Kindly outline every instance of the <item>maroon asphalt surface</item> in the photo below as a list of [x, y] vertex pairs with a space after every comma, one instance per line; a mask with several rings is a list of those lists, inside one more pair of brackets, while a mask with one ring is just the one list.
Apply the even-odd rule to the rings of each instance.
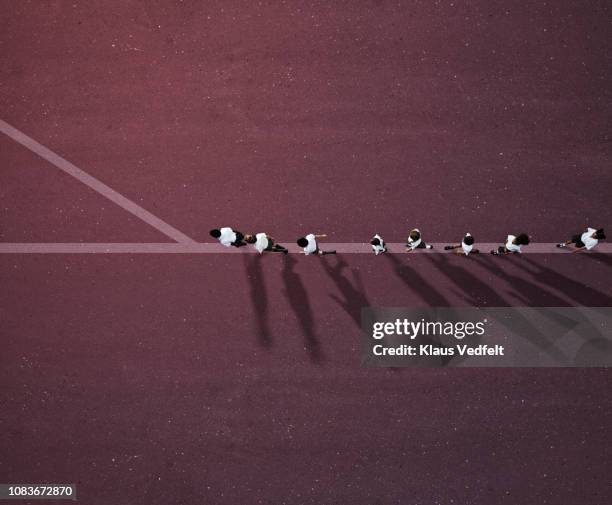
[[[611, 256], [599, 254], [461, 258], [450, 255], [349, 255], [320, 258], [237, 255], [6, 255], [0, 258], [0, 483], [75, 482], [80, 503], [97, 504], [539, 504], [607, 504], [612, 490], [612, 374], [604, 369], [388, 370], [360, 368], [358, 318], [362, 306], [611, 306]], [[210, 227], [229, 224], [244, 231], [266, 230], [283, 242], [310, 231], [328, 232], [330, 242], [359, 242], [379, 231], [389, 242], [401, 241], [414, 225], [431, 241], [457, 240], [467, 230], [483, 241], [501, 240], [508, 232], [528, 231], [536, 242], [559, 241], [588, 224], [612, 229], [610, 4], [606, 2], [420, 2], [319, 3], [159, 2], [14, 2], [0, 1], [0, 117], [196, 240], [207, 241]], [[170, 242], [166, 237], [3, 135], [0, 139], [0, 240], [4, 242]]]

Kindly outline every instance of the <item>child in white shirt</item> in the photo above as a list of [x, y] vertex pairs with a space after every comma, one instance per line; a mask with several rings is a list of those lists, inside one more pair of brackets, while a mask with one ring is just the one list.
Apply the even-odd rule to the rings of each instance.
[[241, 232], [232, 230], [232, 228], [228, 227], [223, 227], [220, 229], [213, 229], [210, 231], [210, 235], [215, 238], [218, 239], [221, 244], [227, 247], [233, 246], [236, 247], [241, 247], [246, 245], [246, 242], [244, 242], [244, 236]]
[[388, 251], [387, 250], [386, 245], [382, 237], [377, 234], [376, 233], [370, 242], [370, 243], [375, 254], [375, 256]]
[[407, 240], [406, 248], [406, 252], [412, 252], [417, 249], [432, 249], [433, 246], [427, 244], [422, 240], [420, 230], [415, 228], [410, 233]]
[[253, 245], [256, 250], [261, 254], [265, 251], [268, 252], [278, 252], [286, 254], [289, 252], [285, 247], [275, 243], [273, 238], [262, 232], [255, 235], [245, 235], [245, 242]]
[[497, 251], [492, 249], [491, 254], [496, 255], [506, 255], [512, 253], [517, 254], [521, 253], [521, 247], [524, 245], [528, 245], [530, 241], [529, 237], [526, 233], [522, 233], [517, 236], [513, 235], [508, 235], [506, 241], [504, 245], [499, 247]]
[[320, 250], [318, 246], [317, 239], [327, 237], [326, 233], [317, 235], [313, 234], [309, 234], [305, 237], [300, 238], [296, 241], [298, 245], [303, 248], [303, 254], [307, 255], [314, 254], [321, 255], [332, 254], [336, 254], [336, 250], [324, 251]]
[[574, 246], [573, 252], [577, 252], [587, 250], [592, 250], [597, 245], [599, 240], [604, 240], [606, 237], [603, 228], [597, 229], [588, 227], [586, 231], [575, 235], [568, 241], [563, 243], [557, 244], [557, 247], [562, 248], [566, 247], [571, 244]]
[[467, 256], [471, 253], [478, 254], [479, 250], [473, 248], [475, 242], [473, 236], [469, 233], [467, 233], [460, 244], [450, 245], [444, 247], [445, 250], [454, 250], [458, 254], [462, 254]]

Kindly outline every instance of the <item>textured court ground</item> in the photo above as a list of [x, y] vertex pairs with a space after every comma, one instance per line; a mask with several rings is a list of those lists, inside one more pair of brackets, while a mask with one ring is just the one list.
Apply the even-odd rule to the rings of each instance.
[[[507, 503], [605, 504], [610, 492], [610, 373], [605, 370], [368, 370], [359, 368], [358, 323], [361, 306], [611, 306], [611, 254], [531, 254], [518, 258], [462, 258], [443, 254], [387, 255], [348, 254], [319, 258], [216, 254], [120, 254], [0, 254], [0, 482], [76, 482], [80, 501], [87, 504], [248, 503], [278, 504]], [[526, 230], [538, 244], [558, 241], [588, 224], [612, 230], [610, 114], [612, 109], [609, 3], [397, 2], [306, 3], [300, 2], [4, 2], [0, 2], [0, 118], [197, 242], [206, 242], [210, 227], [229, 224], [245, 231], [266, 230], [283, 242], [310, 231], [329, 233], [329, 243], [358, 244], [376, 232], [397, 243], [416, 225], [435, 243], [459, 239], [466, 230], [488, 244], [500, 241], [509, 232]], [[5, 135], [0, 135], [0, 251], [12, 244], [171, 244], [173, 240]]]

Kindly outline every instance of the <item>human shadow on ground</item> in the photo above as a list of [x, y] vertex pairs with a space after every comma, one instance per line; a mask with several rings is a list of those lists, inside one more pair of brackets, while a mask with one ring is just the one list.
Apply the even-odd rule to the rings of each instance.
[[[384, 256], [392, 266], [397, 277], [399, 277], [404, 283], [407, 286], [425, 302], [427, 306], [432, 308], [441, 307], [450, 307], [449, 301], [438, 291], [434, 288], [432, 284], [425, 279], [418, 273], [416, 269], [410, 267], [407, 262], [399, 259], [397, 254], [385, 253]], [[421, 336], [425, 344], [431, 344], [438, 348], [442, 349], [450, 347], [434, 337], [428, 336]], [[445, 366], [455, 358], [447, 355], [437, 357], [441, 366]]]
[[[448, 277], [463, 295], [463, 299], [471, 305], [478, 307], [508, 307], [514, 304], [503, 297], [501, 293], [492, 288], [486, 281], [464, 268], [456, 264], [445, 255], [427, 255], [428, 259], [437, 267], [439, 271]], [[515, 313], [511, 320], [504, 318], [495, 318], [498, 322], [505, 326], [515, 334], [529, 338], [536, 346], [545, 351], [554, 359], [566, 361], [566, 356], [560, 351], [553, 347], [554, 343], [549, 336], [544, 334], [525, 317], [519, 313]], [[507, 273], [497, 266], [490, 263], [490, 258], [483, 258], [477, 254], [467, 258], [459, 258], [455, 260], [470, 262], [477, 258], [484, 260], [478, 263], [490, 272], [513, 285], [522, 280]], [[570, 319], [557, 322], [570, 324]], [[556, 303], [568, 304], [558, 299]], [[552, 315], [556, 321], [558, 316]]]
[[320, 362], [323, 358], [318, 337], [316, 337], [314, 316], [307, 292], [300, 276], [293, 270], [297, 262], [291, 254], [283, 256], [284, 261], [282, 275], [284, 286], [284, 290], [292, 309], [296, 316], [304, 334], [306, 348], [312, 361], [316, 362]]
[[365, 288], [362, 281], [360, 273], [357, 269], [351, 269], [352, 281], [342, 273], [349, 266], [341, 256], [334, 256], [334, 258], [323, 257], [321, 262], [326, 272], [341, 293], [342, 299], [335, 294], [328, 295], [337, 302], [345, 311], [359, 328], [361, 328], [361, 309], [365, 307], [369, 307], [369, 301], [365, 293]]
[[544, 307], [556, 307], [571, 306], [570, 301], [561, 297], [549, 290], [545, 284], [541, 279], [537, 279], [538, 284], [532, 282], [528, 279], [510, 272], [507, 268], [501, 268], [504, 266], [508, 267], [515, 266], [520, 267], [522, 262], [525, 261], [525, 256], [519, 255], [515, 255], [508, 257], [504, 256], [478, 255], [473, 257], [482, 268], [504, 281], [510, 286], [512, 291], [508, 291], [521, 301], [525, 306]]
[[[515, 267], [531, 276], [534, 282], [530, 281], [523, 276], [514, 275], [500, 267], [507, 258], [479, 258], [481, 265], [492, 273], [507, 281], [519, 293], [519, 297], [528, 305], [535, 307], [569, 307], [574, 306], [574, 301], [580, 305], [592, 306], [609, 305], [610, 297], [604, 293], [589, 287], [535, 261], [527, 256], [518, 256], [510, 263]], [[571, 318], [564, 317], [557, 312], [542, 313], [567, 328], [582, 324], [589, 328], [589, 334], [598, 338], [601, 334], [600, 330], [590, 322], [588, 315], [573, 313]], [[562, 294], [565, 298], [553, 293], [550, 288]]]
[[446, 307], [450, 306], [449, 301], [426, 280], [420, 275], [416, 269], [410, 267], [406, 262], [399, 259], [397, 254], [389, 253], [385, 253], [384, 256], [391, 264], [394, 269], [396, 275], [415, 293], [430, 307]]
[[[545, 265], [530, 258], [525, 258], [525, 262], [518, 262], [517, 266], [524, 271], [540, 282], [544, 283], [562, 293], [579, 306], [591, 307], [594, 311], [601, 312], [607, 316], [606, 307], [612, 306], [612, 299], [609, 295], [589, 286], [578, 280], [569, 277]], [[592, 323], [588, 313], [581, 315], [580, 320], [588, 329], [589, 335], [596, 339], [603, 338], [600, 328]], [[574, 313], [574, 317], [578, 317], [579, 313]], [[588, 253], [576, 253], [585, 255]]]
[[[550, 286], [575, 302], [581, 305], [588, 306], [610, 306], [612, 303], [612, 299], [609, 295], [589, 286], [578, 280], [566, 276], [530, 258], [526, 257], [521, 262], [517, 262], [517, 266], [526, 272], [543, 284]], [[579, 254], [588, 254], [586, 253], [576, 253]]]
[[[427, 259], [433, 263], [435, 267], [453, 283], [456, 289], [454, 292], [471, 306], [480, 307], [484, 306], [501, 307], [512, 305], [512, 303], [502, 297], [501, 293], [495, 290], [485, 281], [479, 278], [466, 269], [453, 263], [446, 255], [440, 254], [426, 255]], [[471, 257], [457, 259], [469, 263], [474, 261]]]
[[598, 252], [581, 252], [575, 254], [581, 257], [585, 257], [592, 261], [600, 262], [612, 268], [612, 255]]
[[257, 329], [257, 337], [261, 346], [265, 348], [270, 348], [273, 342], [269, 322], [269, 301], [262, 266], [263, 257], [258, 254], [243, 254], [246, 271], [249, 287], [249, 291], [251, 302], [255, 316], [255, 320]]
[[574, 360], [574, 365], [581, 367], [608, 367], [612, 366], [612, 343], [608, 338], [596, 337], [585, 342], [577, 351]]

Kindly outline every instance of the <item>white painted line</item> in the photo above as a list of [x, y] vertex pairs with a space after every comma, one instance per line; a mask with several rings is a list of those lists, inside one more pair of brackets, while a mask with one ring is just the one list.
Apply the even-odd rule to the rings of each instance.
[[[255, 253], [255, 249], [250, 246], [238, 248], [233, 247], [227, 248], [217, 243], [202, 243], [193, 242], [189, 243], [0, 243], [0, 253], [25, 254], [54, 254], [77, 253], [110, 254], [122, 253], [135, 254], [198, 254], [202, 253], [227, 254]], [[342, 254], [373, 254], [371, 247], [368, 243], [324, 243], [320, 242], [321, 250], [334, 250]], [[562, 249], [556, 248], [555, 243], [534, 243], [523, 247], [523, 254], [570, 254], [570, 248]], [[434, 243], [434, 250], [418, 250], [407, 255], [433, 254], [438, 253], [453, 254], [453, 251], [444, 251], [444, 246], [448, 243]], [[388, 253], [404, 253], [405, 243], [388, 243]], [[482, 253], [489, 254], [489, 250], [498, 248], [498, 243], [483, 243], [476, 245]], [[612, 244], [606, 243], [597, 246], [594, 252], [612, 254]], [[288, 248], [291, 253], [298, 253], [302, 250], [295, 244], [279, 242]], [[576, 255], [593, 254], [590, 252], [581, 252]]]
[[97, 192], [167, 236], [180, 243], [196, 243], [189, 237], [132, 201], [122, 195], [94, 177], [88, 174], [68, 161], [4, 121], [0, 119], [0, 131], [28, 149], [66, 173], [74, 177]]

